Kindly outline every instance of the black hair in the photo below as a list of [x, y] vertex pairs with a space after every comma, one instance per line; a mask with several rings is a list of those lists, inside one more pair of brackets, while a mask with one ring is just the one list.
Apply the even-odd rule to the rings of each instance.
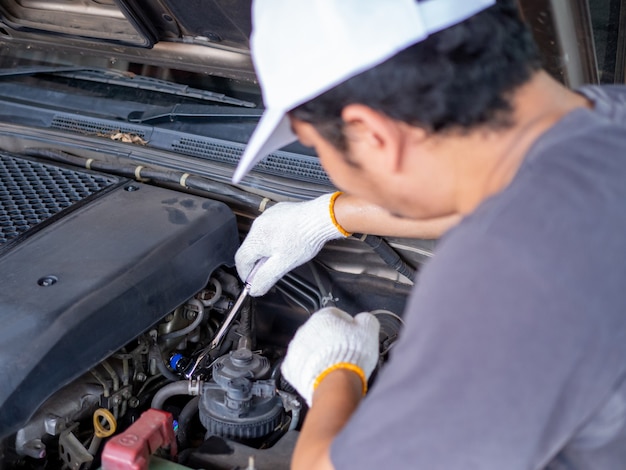
[[521, 19], [515, 0], [499, 0], [496, 4], [458, 24], [438, 32], [398, 53], [383, 63], [356, 76], [291, 111], [291, 116], [314, 125], [323, 137], [340, 150], [347, 149], [341, 114], [344, 106], [357, 103], [365, 105], [392, 118], [437, 133], [451, 131], [464, 133], [479, 126], [504, 129], [512, 124], [512, 109], [510, 98], [514, 90], [529, 80], [533, 73], [540, 68], [539, 54], [529, 29]]

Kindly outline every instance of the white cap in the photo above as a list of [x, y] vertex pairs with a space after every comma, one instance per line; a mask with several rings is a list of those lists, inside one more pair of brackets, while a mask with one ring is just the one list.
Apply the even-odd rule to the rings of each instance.
[[425, 39], [428, 35], [461, 22], [495, 3], [495, 0], [426, 0], [419, 3], [415, 0], [254, 0], [252, 9], [253, 31], [251, 37], [251, 50], [266, 109], [248, 144], [232, 179], [233, 183], [238, 183], [254, 165], [271, 152], [297, 140], [290, 127], [287, 112], [366, 70], [383, 62], [409, 46]]

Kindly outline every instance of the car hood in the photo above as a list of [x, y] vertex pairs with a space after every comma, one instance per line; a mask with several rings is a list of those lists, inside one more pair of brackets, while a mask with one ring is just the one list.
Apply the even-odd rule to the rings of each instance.
[[204, 73], [254, 82], [255, 77], [249, 52], [249, 37], [251, 29], [251, 0], [193, 0], [182, 2], [171, 0], [132, 1], [128, 0], [0, 0], [0, 42], [13, 48], [20, 47], [36, 48], [44, 52], [65, 50], [69, 52], [86, 51], [108, 57], [112, 60], [129, 60]]

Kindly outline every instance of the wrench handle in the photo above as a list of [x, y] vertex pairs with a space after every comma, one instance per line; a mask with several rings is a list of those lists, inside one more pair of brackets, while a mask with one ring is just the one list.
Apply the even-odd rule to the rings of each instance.
[[246, 278], [244, 282], [245, 286], [244, 289], [250, 290], [253, 279], [256, 274], [261, 266], [266, 262], [268, 258], [267, 257], [263, 257], [258, 260], [257, 261], [250, 272]]

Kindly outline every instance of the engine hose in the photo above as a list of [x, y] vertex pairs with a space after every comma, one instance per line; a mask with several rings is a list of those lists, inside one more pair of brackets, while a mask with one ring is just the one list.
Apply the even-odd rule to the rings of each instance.
[[402, 260], [398, 253], [381, 237], [369, 235], [355, 235], [356, 237], [363, 241], [375, 251], [387, 264], [398, 272], [412, 281], [415, 282], [416, 271]]
[[198, 395], [200, 391], [198, 386], [194, 391], [191, 386], [191, 381], [179, 380], [179, 381], [168, 384], [161, 388], [155, 395], [151, 403], [151, 408], [157, 409], [161, 409], [166, 401], [173, 396], [182, 395]]
[[223, 292], [225, 292], [233, 297], [239, 297], [241, 290], [240, 281], [234, 276], [223, 271], [217, 271], [215, 275], [218, 281], [221, 283]]
[[179, 443], [181, 447], [186, 447], [188, 443], [188, 434], [190, 423], [194, 416], [198, 411], [200, 396], [196, 396], [189, 401], [183, 408], [178, 417], [178, 429], [177, 436]]
[[209, 194], [211, 198], [230, 204], [235, 204], [259, 214], [276, 203], [267, 198], [253, 194], [224, 183], [220, 183], [198, 175], [192, 175], [187, 172], [158, 169], [132, 163], [113, 163], [79, 156], [53, 149], [30, 148], [23, 151], [26, 155], [55, 161], [85, 168], [114, 174], [142, 181], [149, 180], [156, 184], [163, 184], [176, 185], [186, 189], [198, 190]]
[[291, 410], [291, 421], [289, 426], [288, 431], [295, 430], [299, 424], [300, 410], [299, 408], [295, 408]]
[[252, 342], [253, 340], [253, 331], [252, 316], [250, 299], [248, 298], [244, 303], [241, 309], [240, 314], [239, 326], [238, 331], [240, 335], [247, 338]]
[[216, 277], [211, 277], [210, 284], [214, 287], [215, 291], [214, 295], [209, 299], [201, 299], [200, 301], [204, 307], [210, 307], [214, 305], [221, 298], [223, 290], [222, 285]]
[[164, 362], [159, 348], [157, 344], [153, 344], [149, 350], [149, 359], [154, 360], [158, 370], [163, 376], [169, 380], [174, 381], [179, 381], [181, 378], [169, 370]]
[[161, 340], [165, 341], [184, 336], [196, 329], [202, 321], [205, 313], [204, 306], [199, 300], [195, 299], [190, 299], [187, 303], [187, 305], [194, 305], [199, 309], [196, 317], [193, 322], [184, 328], [165, 334], [161, 335]]
[[275, 380], [278, 384], [280, 377], [281, 379], [281, 368], [284, 358], [279, 358], [274, 365], [271, 370], [270, 379]]
[[222, 343], [216, 353], [216, 354], [212, 353], [211, 355], [212, 359], [222, 356], [228, 353], [230, 350], [234, 348], [238, 341], [241, 336], [239, 332], [239, 324], [231, 326], [224, 338], [223, 337]]

